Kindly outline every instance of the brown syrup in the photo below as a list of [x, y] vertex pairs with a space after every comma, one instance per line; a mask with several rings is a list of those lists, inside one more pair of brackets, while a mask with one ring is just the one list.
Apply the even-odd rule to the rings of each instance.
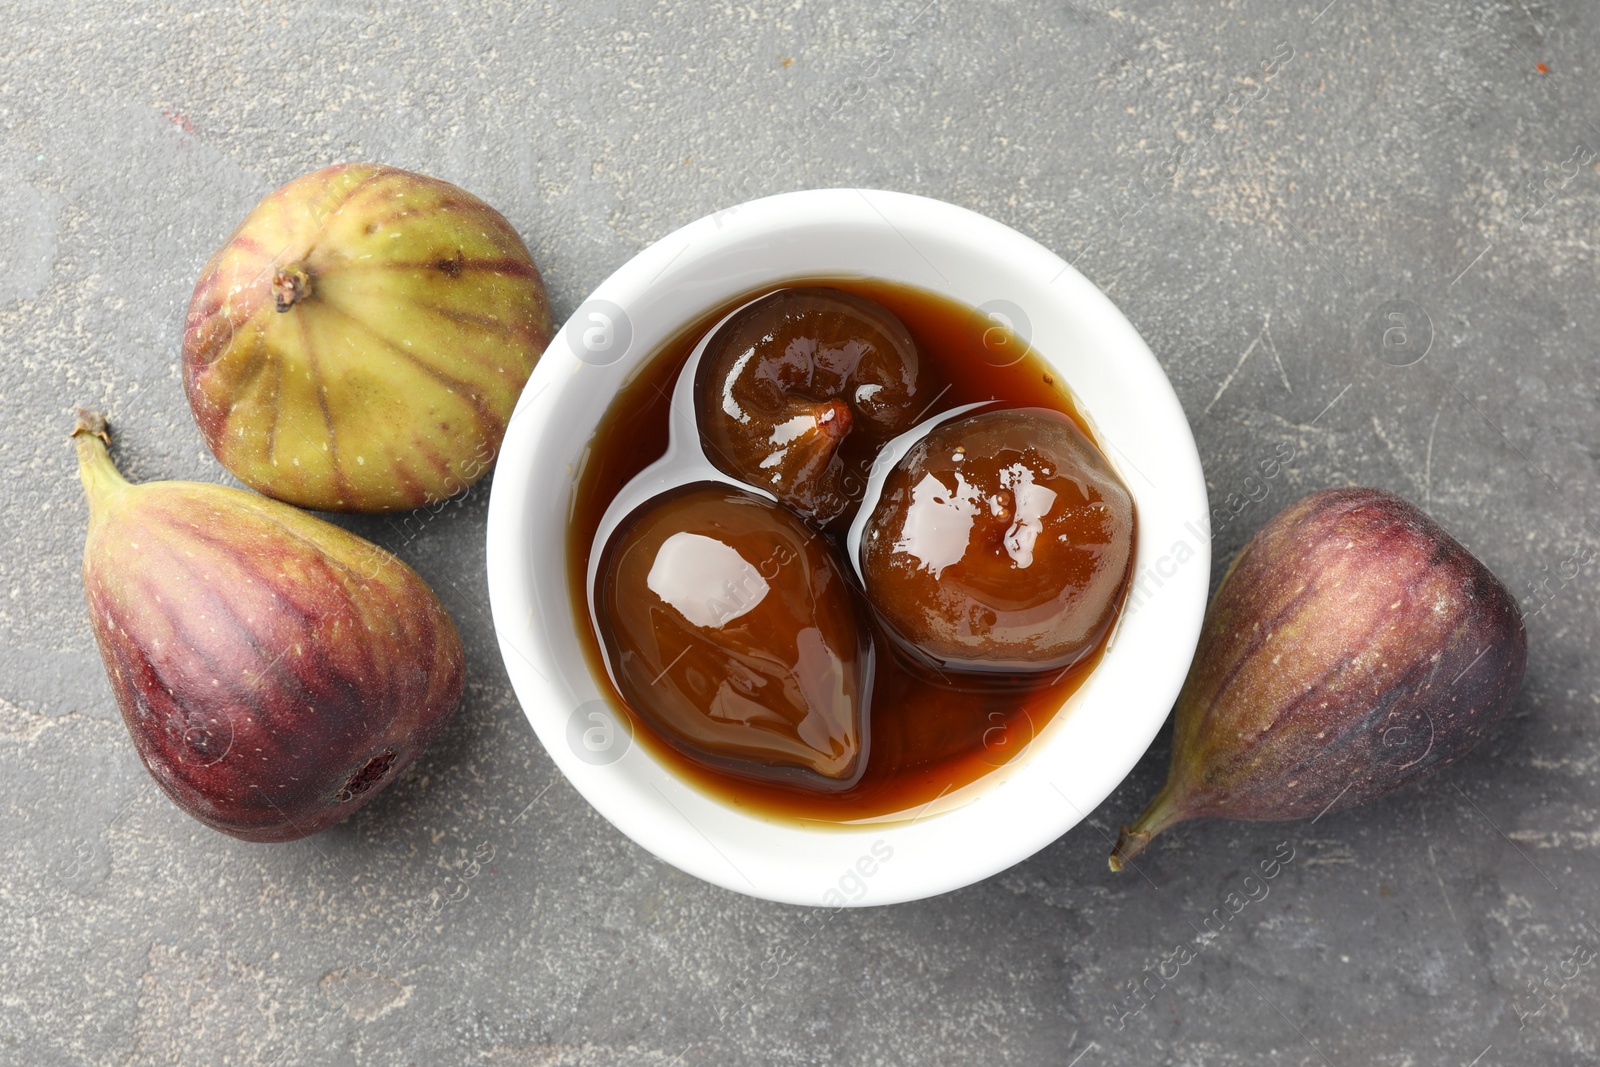
[[[910, 662], [886, 633], [875, 633], [877, 653], [870, 705], [868, 763], [858, 782], [843, 791], [821, 792], [787, 780], [758, 780], [701, 762], [665, 741], [618, 694], [608, 678], [598, 636], [591, 627], [586, 580], [595, 532], [614, 495], [635, 475], [666, 452], [670, 399], [675, 381], [699, 340], [727, 313], [777, 285], [770, 285], [730, 300], [706, 313], [644, 362], [608, 408], [576, 474], [568, 539], [569, 590], [588, 666], [611, 704], [627, 714], [636, 741], [678, 776], [725, 803], [757, 816], [815, 824], [917, 816], [942, 798], [1005, 766], [1026, 750], [1100, 661], [1111, 631], [1084, 657], [1059, 674], [1032, 676], [938, 675], [925, 664]], [[1008, 407], [1046, 407], [1066, 414], [1094, 442], [1093, 431], [1051, 369], [1016, 336], [963, 304], [918, 288], [869, 278], [798, 278], [783, 284], [828, 286], [879, 302], [902, 319], [918, 346], [929, 404], [921, 419], [975, 401], [998, 400]], [[847, 522], [831, 524], [828, 535], [840, 541]]]

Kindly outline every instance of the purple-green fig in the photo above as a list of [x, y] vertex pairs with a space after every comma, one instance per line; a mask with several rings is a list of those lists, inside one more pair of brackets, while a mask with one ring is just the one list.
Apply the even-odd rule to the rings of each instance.
[[1264, 820], [1312, 818], [1355, 805], [1416, 781], [1465, 754], [1506, 714], [1521, 684], [1528, 650], [1521, 614], [1510, 592], [1487, 568], [1417, 507], [1382, 489], [1348, 488], [1312, 493], [1275, 516], [1247, 543], [1229, 568], [1205, 617], [1197, 653], [1176, 705], [1173, 749], [1167, 782], [1133, 826], [1123, 828], [1109, 862], [1114, 871], [1143, 850], [1153, 836], [1180, 821], [1203, 817]]
[[464, 678], [463, 648], [449, 615], [423, 580], [395, 556], [325, 521], [255, 493], [216, 485], [174, 481], [129, 484], [110, 460], [105, 419], [81, 410], [74, 436], [90, 513], [82, 572], [92, 626], [124, 722], [147, 769], [179, 808], [216, 830], [251, 841], [287, 841], [315, 833], [353, 814], [399, 774], [446, 724], [460, 700]]

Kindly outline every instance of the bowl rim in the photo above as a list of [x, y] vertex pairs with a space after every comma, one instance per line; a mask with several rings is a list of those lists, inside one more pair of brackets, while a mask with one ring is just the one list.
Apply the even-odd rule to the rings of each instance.
[[[524, 389], [503, 438], [490, 495], [485, 551], [492, 617], [504, 662], [523, 713], [562, 774], [592, 806], [637, 844], [669, 864], [734, 892], [781, 902], [832, 907], [884, 904], [942, 894], [998, 873], [1054, 842], [1102, 802], [1141, 758], [1168, 715], [1197, 643], [1209, 585], [1210, 542], [1206, 490], [1193, 435], [1173, 388], [1146, 343], [1108, 297], [1057, 255], [999, 221], [947, 202], [899, 192], [844, 188], [784, 193], [739, 204], [697, 219], [643, 249], [599, 285], [555, 334]], [[1019, 757], [941, 806], [897, 821], [825, 826], [776, 821], [734, 809], [674, 776], [643, 745], [623, 743], [617, 759], [599, 764], [578, 754], [573, 724], [592, 721], [627, 734], [627, 720], [584, 694], [595, 687], [588, 663], [563, 653], [562, 622], [583, 626], [567, 596], [565, 514], [550, 496], [571, 485], [590, 436], [609, 400], [581, 409], [583, 391], [612, 392], [666, 339], [734, 293], [803, 276], [827, 276], [780, 260], [784, 250], [810, 256], [828, 234], [851, 237], [851, 259], [897, 256], [895, 280], [939, 291], [981, 312], [990, 305], [966, 296], [996, 277], [1033, 334], [1089, 339], [1092, 353], [1038, 351], [1062, 376], [1129, 487], [1139, 513], [1133, 588], [1110, 645], [1087, 681]], [[581, 358], [574, 340], [596, 306], [622, 310], [632, 342], [614, 363]], [[560, 574], [549, 574], [554, 522], [559, 522]], [[883, 276], [882, 272], [833, 269], [835, 275]]]

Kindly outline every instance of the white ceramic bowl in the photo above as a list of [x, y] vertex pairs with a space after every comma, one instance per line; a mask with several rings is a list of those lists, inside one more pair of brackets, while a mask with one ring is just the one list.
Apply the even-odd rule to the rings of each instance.
[[[1104, 799], [1143, 754], [1176, 698], [1197, 640], [1209, 579], [1207, 500], [1194, 440], [1170, 384], [1143, 340], [1109, 300], [1054, 253], [998, 222], [943, 202], [879, 190], [822, 190], [785, 194], [746, 203], [694, 222], [642, 251], [603, 283], [553, 340], [523, 393], [498, 459], [489, 509], [487, 563], [494, 622], [507, 669], [525, 714], [558, 767], [597, 810], [642, 847], [682, 870], [729, 889], [776, 901], [823, 906], [881, 904], [928, 897], [978, 881], [1023, 860], [1070, 829]], [[1074, 393], [1136, 500], [1136, 586], [1103, 660], [1053, 721], [1006, 767], [908, 817], [860, 825], [812, 828], [742, 814], [678, 778], [627, 735], [626, 718], [604, 702], [577, 635], [589, 619], [574, 612], [568, 589], [567, 524], [575, 477], [602, 415], [623, 382], [683, 326], [741, 293], [802, 276], [873, 276], [935, 291], [998, 317], [1026, 337]]]

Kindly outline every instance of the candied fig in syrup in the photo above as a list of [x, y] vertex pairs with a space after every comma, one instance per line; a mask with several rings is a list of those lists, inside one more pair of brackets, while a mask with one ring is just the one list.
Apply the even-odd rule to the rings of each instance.
[[980, 414], [940, 425], [910, 449], [890, 473], [862, 535], [861, 566], [868, 599], [903, 640], [940, 665], [958, 670], [1026, 672], [1064, 669], [1092, 649], [1112, 624], [1129, 571], [1134, 524], [1131, 495], [1101, 454], [1065, 414], [1044, 409], [1021, 409]]
[[743, 309], [718, 329], [703, 355], [695, 381], [696, 415], [708, 457], [725, 473], [766, 490], [813, 521], [824, 525], [843, 514], [852, 503], [846, 477], [849, 464], [869, 465], [877, 447], [912, 426], [920, 409], [917, 349], [908, 329], [891, 311], [870, 300], [827, 287], [778, 290]]
[[658, 496], [623, 521], [604, 551], [596, 600], [599, 629], [620, 695], [669, 742], [680, 750], [743, 774], [833, 788], [850, 785], [863, 770], [866, 744], [865, 708], [871, 679], [872, 655], [867, 630], [858, 624], [854, 595], [829, 544], [786, 508], [730, 485], [702, 482]]

